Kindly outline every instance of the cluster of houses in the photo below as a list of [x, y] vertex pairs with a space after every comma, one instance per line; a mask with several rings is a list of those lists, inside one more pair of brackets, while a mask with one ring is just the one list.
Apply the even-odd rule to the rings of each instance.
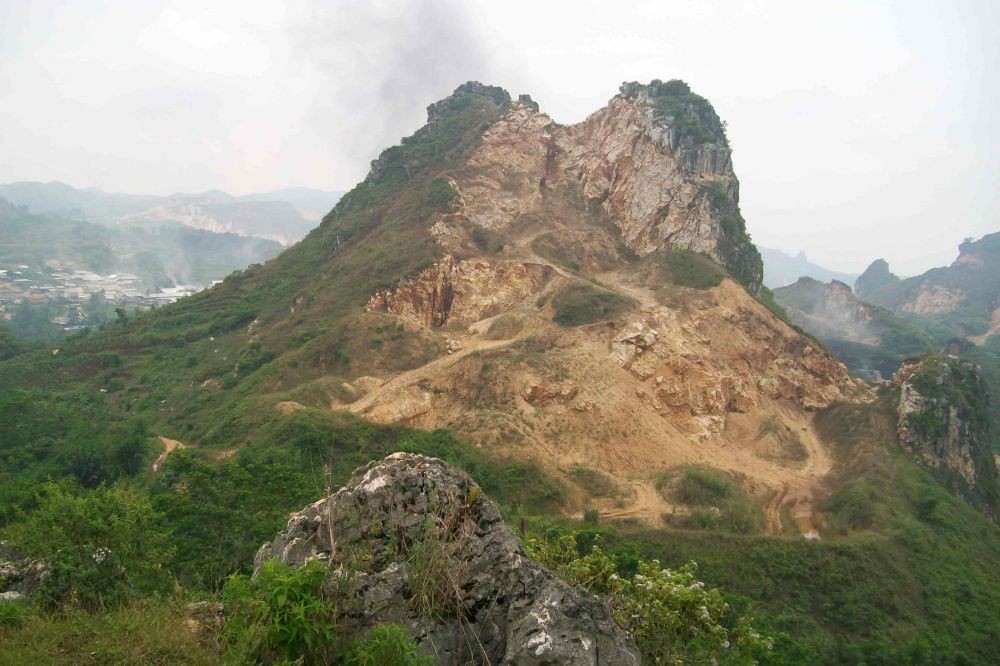
[[22, 303], [33, 305], [51, 304], [65, 306], [64, 311], [51, 320], [68, 329], [73, 328], [83, 318], [83, 307], [88, 304], [116, 305], [133, 309], [147, 309], [174, 302], [179, 298], [200, 291], [203, 287], [191, 285], [179, 285], [153, 291], [145, 287], [138, 276], [126, 273], [103, 275], [81, 270], [68, 270], [40, 273], [25, 264], [7, 268], [0, 267], [0, 321], [13, 319], [16, 315], [16, 306]]

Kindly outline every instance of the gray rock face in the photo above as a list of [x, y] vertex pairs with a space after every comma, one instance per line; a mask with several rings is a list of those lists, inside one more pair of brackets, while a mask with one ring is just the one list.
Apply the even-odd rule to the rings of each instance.
[[893, 376], [893, 384], [900, 388], [898, 432], [899, 440], [936, 478], [953, 492], [961, 496], [995, 522], [999, 519], [1000, 486], [996, 464], [990, 445], [990, 425], [988, 417], [989, 394], [986, 384], [975, 364], [952, 357], [932, 357], [906, 364]]
[[21, 554], [7, 546], [4, 542], [0, 541], [0, 600], [12, 600], [35, 591], [48, 574], [48, 570], [44, 563], [24, 558]]
[[331, 584], [349, 580], [349, 601], [342, 613], [342, 621], [359, 631], [390, 621], [407, 627], [423, 651], [441, 664], [639, 664], [639, 654], [631, 637], [614, 623], [605, 605], [597, 598], [563, 583], [552, 573], [526, 557], [518, 539], [502, 519], [496, 505], [483, 495], [469, 476], [439, 460], [412, 454], [398, 453], [359, 469], [343, 489], [293, 515], [286, 529], [259, 550], [255, 559], [255, 575], [266, 560], [274, 558], [294, 567], [316, 557], [329, 563]]

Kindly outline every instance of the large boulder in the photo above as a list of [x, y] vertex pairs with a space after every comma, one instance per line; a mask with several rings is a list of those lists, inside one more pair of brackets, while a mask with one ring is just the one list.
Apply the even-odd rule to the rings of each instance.
[[499, 510], [467, 474], [437, 459], [414, 454], [398, 453], [358, 469], [344, 488], [296, 513], [272, 542], [262, 545], [255, 559], [255, 576], [266, 560], [275, 559], [295, 567], [315, 557], [330, 563], [330, 582], [350, 591], [340, 619], [352, 630], [361, 631], [387, 622], [406, 626], [424, 652], [441, 664], [639, 664], [639, 653], [631, 637], [615, 624], [602, 600], [565, 583], [525, 555], [518, 538], [502, 520]]

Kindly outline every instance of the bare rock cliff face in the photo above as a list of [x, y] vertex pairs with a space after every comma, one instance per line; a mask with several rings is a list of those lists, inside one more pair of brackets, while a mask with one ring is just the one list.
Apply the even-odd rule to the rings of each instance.
[[659, 114], [656, 99], [642, 88], [632, 96], [620, 95], [581, 124], [569, 128], [561, 135], [560, 148], [564, 151], [566, 172], [578, 179], [588, 200], [600, 203], [620, 230], [627, 247], [641, 256], [661, 249], [680, 248], [707, 254], [726, 267], [754, 291], [759, 290], [762, 277], [762, 263], [756, 250], [745, 237], [741, 220], [737, 223], [739, 185], [732, 168], [730, 151], [722, 136], [715, 142], [693, 146], [686, 144], [672, 120]]
[[974, 364], [951, 357], [931, 357], [921, 362], [906, 364], [894, 377], [892, 382], [900, 388], [898, 433], [901, 443], [948, 488], [966, 499], [994, 521], [998, 518], [997, 508], [1000, 495], [997, 478], [997, 470], [990, 444], [987, 386]]
[[628, 84], [608, 105], [577, 125], [561, 126], [542, 113], [533, 102], [518, 101], [505, 106], [504, 114], [486, 129], [465, 167], [453, 180], [459, 204], [451, 214], [487, 229], [504, 230], [533, 214], [539, 217], [545, 198], [572, 191], [583, 206], [599, 206], [619, 230], [624, 244], [639, 256], [660, 250], [686, 249], [707, 254], [726, 267], [739, 280], [756, 293], [761, 288], [762, 260], [746, 233], [738, 205], [739, 185], [732, 168], [731, 155], [721, 122], [706, 100], [696, 96], [680, 81], [661, 85]]
[[431, 327], [438, 327], [450, 322], [467, 325], [499, 313], [537, 292], [547, 283], [553, 272], [549, 266], [508, 261], [495, 262], [467, 260], [457, 261], [447, 254], [439, 262], [395, 288], [379, 291], [369, 300], [367, 307], [371, 309], [385, 308], [388, 312], [405, 317]]
[[[555, 575], [526, 557], [518, 539], [503, 521], [495, 504], [483, 495], [469, 476], [439, 460], [412, 454], [398, 453], [359, 469], [343, 489], [293, 515], [286, 529], [259, 550], [255, 560], [257, 570], [267, 559], [277, 559], [294, 567], [316, 557], [329, 563], [332, 577], [349, 576], [350, 601], [340, 619], [361, 631], [387, 622], [406, 625], [422, 652], [439, 664], [521, 664], [620, 665], [640, 664], [635, 642], [613, 622], [603, 602], [560, 581]], [[438, 608], [426, 609], [426, 600], [413, 590], [434, 587]], [[431, 571], [416, 565], [431, 548], [440, 567]]]

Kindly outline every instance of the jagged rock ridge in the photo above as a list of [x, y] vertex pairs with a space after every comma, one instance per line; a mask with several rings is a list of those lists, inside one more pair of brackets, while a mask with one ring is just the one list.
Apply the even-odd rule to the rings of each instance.
[[[260, 549], [255, 559], [256, 571], [269, 558], [294, 566], [316, 557], [330, 564], [331, 577], [350, 576], [349, 601], [340, 619], [359, 631], [389, 622], [405, 625], [419, 644], [420, 650], [440, 664], [639, 664], [638, 650], [630, 637], [612, 621], [609, 611], [600, 600], [562, 582], [552, 573], [526, 557], [517, 538], [504, 522], [496, 505], [486, 497], [468, 475], [438, 460], [415, 454], [398, 453], [358, 469], [344, 488], [294, 514], [285, 530]], [[425, 589], [428, 584], [444, 592], [438, 608], [428, 609], [416, 589]], [[440, 555], [433, 571], [418, 564], [429, 549]]]
[[[571, 193], [604, 210], [629, 249], [640, 256], [670, 249], [686, 249], [710, 255], [755, 293], [761, 286], [763, 262], [747, 235], [738, 205], [739, 190], [722, 124], [708, 102], [694, 94], [682, 81], [654, 82], [648, 86], [633, 83], [623, 85], [621, 93], [582, 123], [565, 127], [554, 122], [526, 95], [514, 103], [502, 89], [471, 82], [459, 87], [452, 96], [428, 107], [428, 123], [439, 123], [467, 95], [485, 95], [496, 103], [502, 115], [484, 130], [480, 143], [467, 160], [468, 168], [456, 173], [451, 183], [456, 195], [450, 222], [465, 221], [492, 230], [505, 230], [541, 211], [546, 199]], [[374, 162], [367, 182], [379, 182], [394, 155], [388, 152]], [[691, 116], [702, 120], [692, 121], [680, 110], [692, 107]]]

